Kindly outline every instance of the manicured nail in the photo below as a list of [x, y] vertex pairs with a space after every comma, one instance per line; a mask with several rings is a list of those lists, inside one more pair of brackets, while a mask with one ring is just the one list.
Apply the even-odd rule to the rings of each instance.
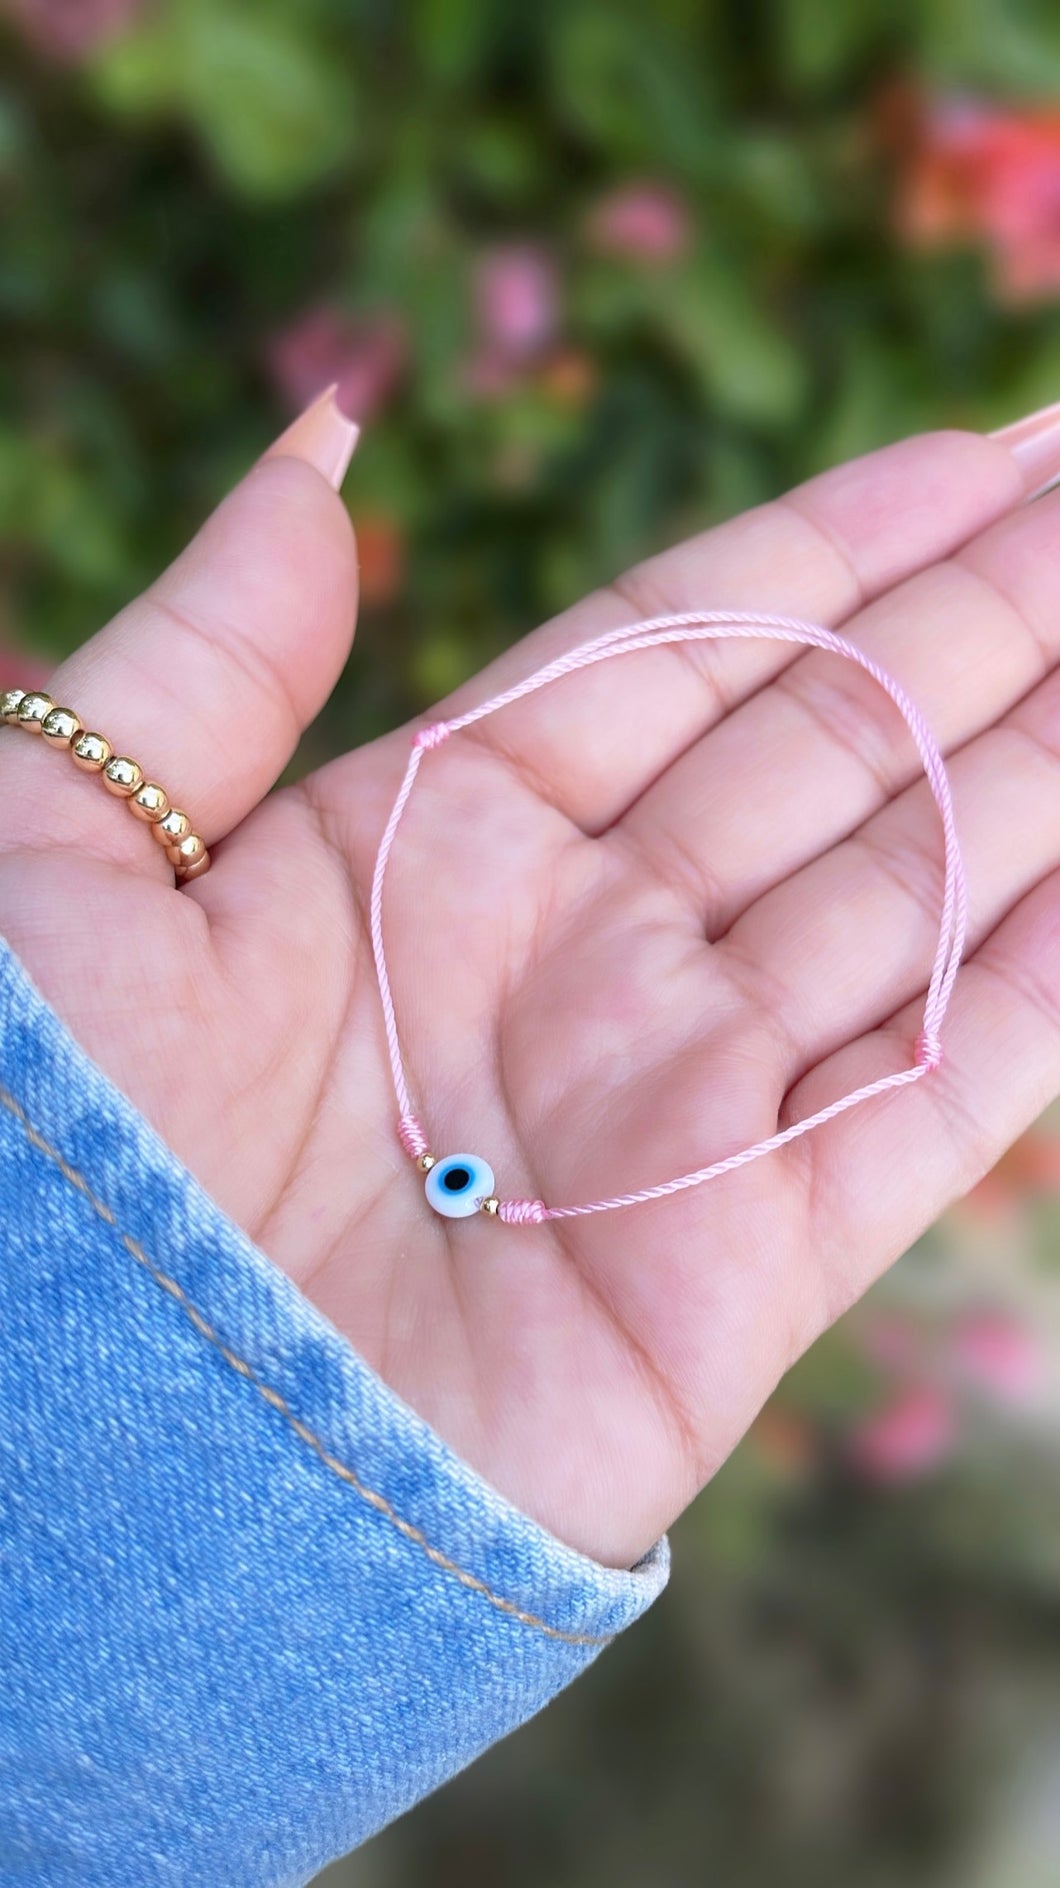
[[1007, 446], [1018, 465], [1025, 482], [1027, 500], [1035, 498], [1050, 487], [1060, 476], [1060, 402], [1056, 402], [993, 432], [990, 436]]
[[360, 428], [341, 412], [336, 401], [337, 383], [320, 394], [277, 439], [262, 457], [269, 459], [281, 456], [298, 458], [317, 469], [337, 491], [341, 486], [359, 437]]

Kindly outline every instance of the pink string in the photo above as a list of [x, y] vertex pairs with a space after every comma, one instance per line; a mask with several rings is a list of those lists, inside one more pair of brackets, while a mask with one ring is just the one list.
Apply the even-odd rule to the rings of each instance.
[[389, 1056], [399, 1113], [398, 1133], [405, 1150], [415, 1159], [428, 1152], [428, 1141], [413, 1106], [404, 1069], [382, 934], [382, 901], [385, 876], [395, 838], [424, 756], [457, 733], [567, 675], [621, 655], [681, 642], [755, 637], [815, 646], [854, 661], [886, 691], [906, 719], [942, 820], [945, 863], [939, 933], [913, 1065], [856, 1089], [783, 1131], [709, 1165], [645, 1189], [572, 1206], [550, 1207], [540, 1200], [507, 1200], [500, 1203], [499, 1216], [509, 1224], [541, 1223], [624, 1208], [696, 1187], [764, 1156], [852, 1108], [891, 1089], [914, 1083], [939, 1065], [942, 1055], [940, 1032], [963, 951], [967, 922], [965, 877], [956, 833], [951, 792], [941, 753], [921, 713], [901, 685], [852, 642], [822, 627], [798, 619], [747, 612], [693, 611], [644, 620], [601, 635], [549, 663], [530, 676], [461, 715], [424, 727], [414, 737], [405, 773], [380, 842], [373, 879], [370, 914], [371, 932]]

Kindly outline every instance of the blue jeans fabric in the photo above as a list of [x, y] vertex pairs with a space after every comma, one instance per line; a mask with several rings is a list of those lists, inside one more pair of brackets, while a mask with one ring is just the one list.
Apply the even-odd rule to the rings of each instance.
[[5, 945], [0, 947], [0, 1881], [39, 1888], [302, 1884], [538, 1710], [654, 1599], [668, 1576], [666, 1540], [629, 1572], [605, 1569], [561, 1544], [492, 1490], [368, 1369], [347, 1342], [212, 1203], [138, 1114], [79, 1050]]

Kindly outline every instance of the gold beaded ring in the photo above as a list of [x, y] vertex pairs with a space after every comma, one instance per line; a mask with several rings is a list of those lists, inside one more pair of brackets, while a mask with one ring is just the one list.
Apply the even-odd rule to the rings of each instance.
[[206, 873], [212, 861], [204, 842], [192, 829], [188, 815], [172, 806], [163, 787], [147, 779], [138, 762], [114, 753], [111, 743], [98, 733], [86, 731], [76, 713], [58, 705], [46, 694], [14, 688], [0, 694], [0, 721], [39, 735], [51, 746], [68, 749], [76, 768], [101, 777], [104, 787], [113, 795], [124, 798], [133, 816], [148, 824], [174, 869], [178, 885]]

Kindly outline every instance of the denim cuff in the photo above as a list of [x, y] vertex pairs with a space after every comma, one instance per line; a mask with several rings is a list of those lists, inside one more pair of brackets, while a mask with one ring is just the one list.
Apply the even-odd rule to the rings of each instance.
[[41, 1888], [156, 1883], [298, 1884], [380, 1827], [540, 1708], [651, 1602], [668, 1577], [666, 1540], [629, 1572], [605, 1569], [559, 1542], [484, 1482], [370, 1370], [342, 1336], [216, 1207], [137, 1112], [80, 1050], [6, 946], [0, 946], [0, 1878]]

